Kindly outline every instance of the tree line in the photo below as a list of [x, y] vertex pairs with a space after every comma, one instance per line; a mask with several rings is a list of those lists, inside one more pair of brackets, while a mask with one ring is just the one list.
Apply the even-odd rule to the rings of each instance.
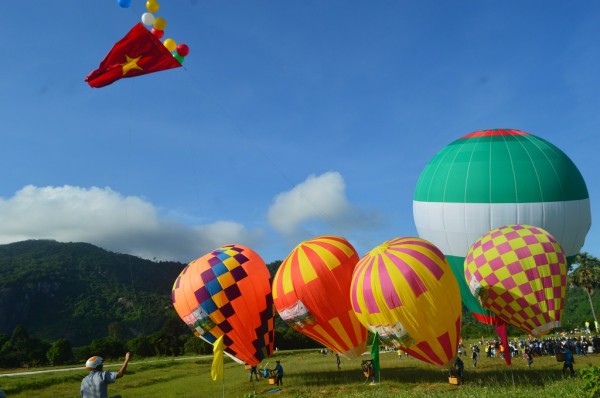
[[[117, 323], [109, 324], [106, 337], [95, 339], [85, 346], [73, 347], [69, 340], [64, 338], [49, 342], [34, 336], [30, 336], [26, 328], [21, 325], [16, 326], [10, 335], [6, 334], [0, 334], [0, 368], [36, 367], [49, 365], [55, 366], [84, 363], [89, 357], [97, 355], [107, 359], [117, 359], [124, 356], [127, 351], [137, 358], [164, 356], [199, 355], [212, 355], [213, 346], [192, 334], [188, 328], [179, 318], [171, 317], [164, 324], [160, 330], [154, 333], [124, 340], [121, 326]], [[322, 346], [291, 328], [279, 319], [276, 319], [275, 333], [276, 337], [276, 348], [283, 349], [321, 348]]]
[[[137, 357], [171, 356], [212, 354], [212, 345], [193, 335], [188, 328], [176, 315], [172, 314], [157, 332], [125, 340], [123, 326], [117, 322], [110, 323], [105, 337], [92, 340], [89, 345], [73, 347], [68, 339], [63, 338], [49, 342], [29, 334], [25, 327], [17, 325], [10, 335], [0, 333], [0, 368], [11, 368], [49, 365], [53, 366], [80, 363], [92, 356], [97, 355], [110, 359], [116, 359], [123, 356], [128, 351]], [[600, 285], [600, 260], [584, 252], [577, 255], [570, 270], [568, 280], [569, 286], [585, 293], [590, 306], [592, 317], [584, 316], [593, 322], [597, 322], [593, 299], [594, 292]], [[290, 327], [276, 314], [275, 319], [275, 344], [278, 349], [320, 348], [323, 346]], [[477, 337], [493, 333], [489, 326], [476, 322], [466, 309], [463, 313], [462, 336], [466, 338]], [[563, 322], [565, 331], [569, 331], [582, 325]], [[269, 264], [270, 268], [277, 268], [281, 262]], [[519, 335], [519, 331], [511, 329], [510, 334]], [[570, 294], [574, 299], [577, 294]]]

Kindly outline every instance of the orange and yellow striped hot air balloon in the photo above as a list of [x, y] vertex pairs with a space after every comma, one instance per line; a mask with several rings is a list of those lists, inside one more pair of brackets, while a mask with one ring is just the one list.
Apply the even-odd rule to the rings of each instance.
[[386, 345], [401, 349], [419, 360], [436, 365], [447, 366], [457, 354], [460, 336], [462, 307], [459, 286], [445, 257], [433, 244], [423, 239], [407, 237], [392, 239], [374, 248], [358, 262], [353, 275], [351, 287], [351, 299], [352, 307], [360, 321], [374, 332], [378, 332], [380, 340]]
[[274, 304], [282, 319], [296, 330], [347, 358], [360, 356], [366, 349], [367, 330], [360, 324], [351, 307], [349, 296], [352, 273], [359, 257], [353, 246], [345, 238], [333, 236], [322, 236], [300, 243], [283, 262], [275, 275], [272, 288]]
[[270, 281], [270, 274], [264, 262], [256, 252], [242, 245], [225, 245], [191, 262], [180, 274], [173, 285], [172, 296], [173, 304], [179, 316], [194, 332], [199, 337], [213, 345], [219, 337], [223, 336], [224, 351], [231, 356], [250, 365], [257, 365], [266, 357], [272, 355], [274, 340], [274, 312]]

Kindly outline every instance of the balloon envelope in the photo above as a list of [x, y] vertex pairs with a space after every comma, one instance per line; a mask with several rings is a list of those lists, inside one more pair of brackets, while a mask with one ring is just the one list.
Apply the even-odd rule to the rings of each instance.
[[173, 305], [181, 318], [194, 332], [197, 336], [212, 344], [222, 335], [226, 353], [250, 365], [258, 365], [262, 359], [272, 354], [274, 338], [273, 307], [269, 272], [264, 262], [257, 253], [242, 245], [226, 245], [193, 261], [183, 270], [174, 283], [172, 294]]
[[496, 323], [495, 316], [482, 308], [478, 301], [470, 293], [464, 279], [464, 259], [471, 245], [486, 232], [504, 225], [523, 224], [539, 226], [552, 234], [561, 244], [570, 260], [578, 253], [591, 224], [590, 202], [586, 184], [576, 166], [560, 149], [545, 140], [521, 131], [511, 129], [480, 130], [458, 139], [439, 152], [427, 165], [420, 176], [415, 191], [413, 206], [414, 219], [419, 236], [435, 244], [446, 256], [459, 283], [463, 302], [478, 320], [485, 323]]
[[355, 249], [346, 239], [334, 236], [323, 236], [300, 243], [281, 264], [273, 280], [273, 294], [274, 304], [282, 319], [296, 330], [348, 358], [359, 357], [366, 349], [367, 330], [358, 320], [351, 307], [349, 295], [353, 270], [359, 258]]
[[513, 225], [495, 229], [485, 234], [473, 244], [466, 257], [464, 274], [473, 296], [479, 299], [483, 306], [494, 313], [505, 322], [523, 331], [538, 337], [559, 326], [565, 301], [567, 282], [567, 265], [564, 253], [560, 245], [553, 236], [541, 228], [524, 225]]
[[450, 363], [457, 353], [460, 336], [462, 309], [459, 288], [448, 263], [441, 251], [429, 242], [418, 238], [397, 238], [388, 241], [372, 250], [360, 260], [354, 271], [351, 288], [351, 300], [353, 309], [360, 321], [374, 332], [378, 332], [380, 339], [384, 344], [402, 349], [414, 357], [428, 363], [444, 366]]

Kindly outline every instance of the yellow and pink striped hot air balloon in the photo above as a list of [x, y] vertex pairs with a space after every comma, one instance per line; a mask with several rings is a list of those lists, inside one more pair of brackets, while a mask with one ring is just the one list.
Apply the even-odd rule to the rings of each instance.
[[378, 332], [380, 339], [384, 344], [398, 348], [418, 359], [431, 364], [445, 366], [449, 364], [457, 354], [461, 327], [461, 298], [458, 284], [447, 261], [441, 251], [428, 241], [417, 238], [408, 237], [392, 239], [374, 248], [358, 262], [353, 275], [351, 287], [351, 299], [352, 307], [360, 321], [374, 332]]
[[275, 275], [272, 288], [274, 304], [282, 319], [296, 330], [347, 358], [360, 356], [366, 349], [367, 330], [363, 327], [352, 310], [349, 297], [351, 279], [354, 268], [359, 258], [355, 249], [345, 238], [333, 236], [323, 236], [300, 243], [283, 262]]
[[465, 279], [474, 297], [478, 298], [483, 307], [494, 313], [503, 321], [537, 337], [544, 335], [552, 329], [560, 326], [562, 311], [565, 301], [567, 282], [567, 265], [565, 253], [554, 237], [542, 228], [525, 225], [510, 225], [491, 230], [475, 242], [468, 251], [465, 263]]

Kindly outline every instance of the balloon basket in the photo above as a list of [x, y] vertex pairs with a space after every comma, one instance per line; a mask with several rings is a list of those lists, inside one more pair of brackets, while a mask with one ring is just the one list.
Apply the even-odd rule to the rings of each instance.
[[449, 379], [449, 383], [455, 385], [459, 385], [460, 383], [460, 379], [458, 377], [450, 376]]
[[251, 365], [245, 365], [245, 370], [249, 370], [253, 367]]
[[271, 385], [275, 385], [276, 381], [277, 380], [273, 377], [269, 377], [268, 380], [269, 384]]

